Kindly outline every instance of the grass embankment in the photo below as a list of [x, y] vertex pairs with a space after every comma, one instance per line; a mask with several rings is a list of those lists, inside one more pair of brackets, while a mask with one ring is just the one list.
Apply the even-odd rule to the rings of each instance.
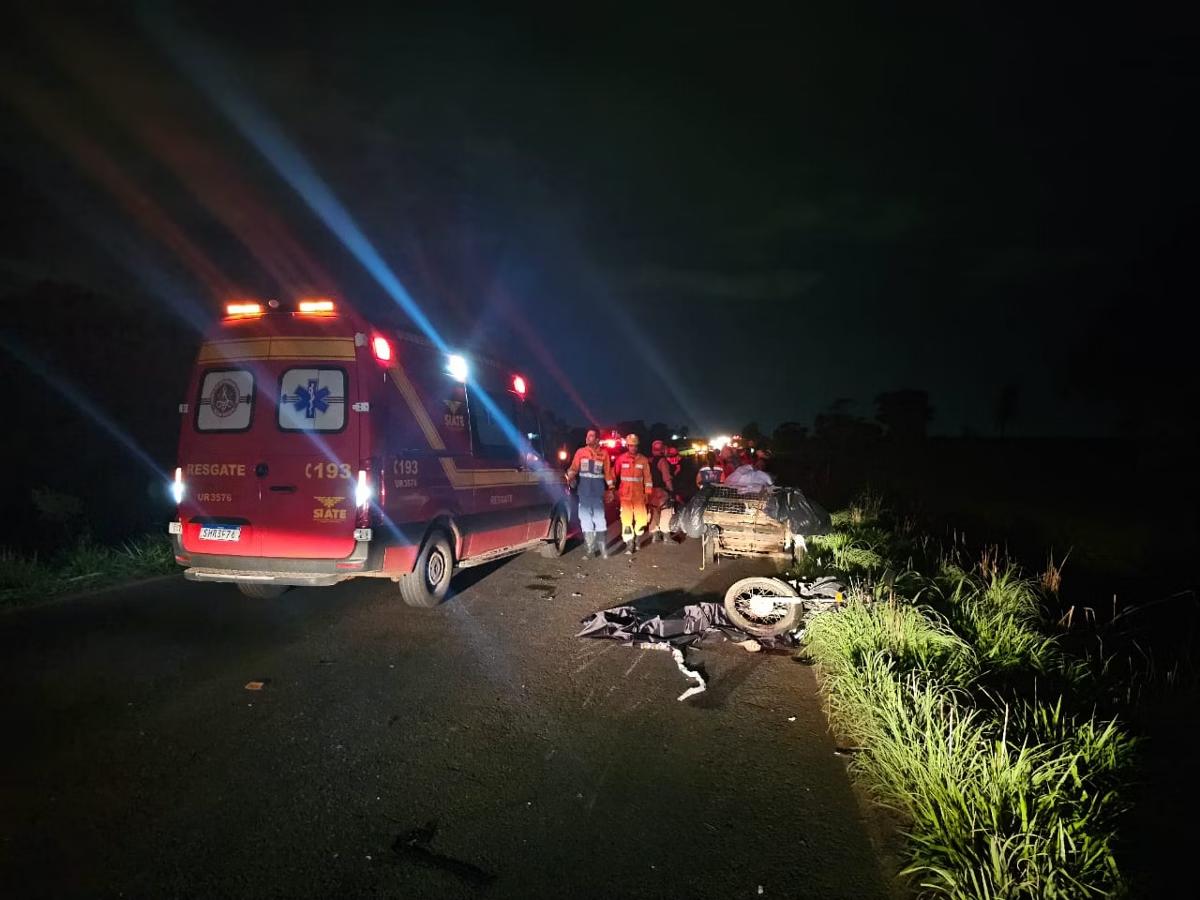
[[1066, 898], [1112, 896], [1127, 890], [1116, 857], [1116, 828], [1130, 776], [1135, 741], [1115, 716], [1117, 692], [1097, 654], [1067, 650], [1067, 632], [1051, 612], [1059, 574], [1053, 567], [1037, 582], [1025, 577], [1014, 564], [988, 552], [967, 568], [960, 549], [944, 551], [908, 523], [892, 523], [876, 502], [860, 504], [834, 516], [834, 533], [812, 540], [804, 572], [838, 572], [855, 587], [846, 608], [814, 618], [806, 634], [808, 651], [818, 666], [835, 728], [858, 747], [851, 770], [880, 802], [898, 812], [907, 825], [907, 877], [921, 896], [964, 898]]
[[25, 605], [57, 595], [88, 590], [125, 581], [171, 573], [176, 570], [172, 546], [166, 536], [147, 535], [114, 548], [88, 542], [82, 542], [55, 556], [22, 555], [9, 550], [0, 550], [0, 607]]

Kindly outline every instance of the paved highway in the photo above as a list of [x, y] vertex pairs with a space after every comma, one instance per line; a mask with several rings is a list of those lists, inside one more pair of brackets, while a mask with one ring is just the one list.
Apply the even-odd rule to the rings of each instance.
[[559, 560], [532, 554], [459, 575], [452, 600], [437, 610], [407, 609], [390, 582], [364, 580], [326, 589], [293, 590], [278, 601], [249, 601], [229, 586], [185, 583], [180, 576], [0, 614], [0, 895], [8, 897], [757, 897], [870, 898], [888, 894], [863, 817], [826, 727], [812, 671], [788, 655], [751, 654], [731, 645], [695, 652], [711, 680], [708, 692], [681, 703], [675, 698], [688, 686], [668, 655], [575, 637], [582, 616], [636, 598], [669, 605], [718, 597], [747, 567], [726, 563], [701, 574], [694, 546], [657, 545], [630, 560], [583, 561], [577, 548]]

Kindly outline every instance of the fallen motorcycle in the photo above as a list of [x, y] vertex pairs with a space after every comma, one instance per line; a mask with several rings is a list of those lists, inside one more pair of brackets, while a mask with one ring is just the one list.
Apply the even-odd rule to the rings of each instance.
[[799, 630], [811, 615], [837, 607], [845, 602], [845, 586], [832, 577], [823, 577], [810, 582], [795, 580], [789, 581], [774, 577], [748, 577], [735, 582], [726, 592], [722, 607], [730, 620], [739, 630], [756, 637], [774, 637]]

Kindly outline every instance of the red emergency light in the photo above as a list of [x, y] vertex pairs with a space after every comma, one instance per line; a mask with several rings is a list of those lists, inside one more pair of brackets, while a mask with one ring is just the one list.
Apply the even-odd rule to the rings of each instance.
[[390, 362], [393, 356], [393, 349], [391, 344], [386, 338], [381, 335], [375, 335], [372, 339], [372, 348], [375, 358], [379, 361], [385, 363]]
[[527, 385], [525, 379], [519, 375], [514, 375], [511, 382], [513, 392], [515, 393], [523, 399], [525, 397], [527, 390]]
[[264, 311], [262, 304], [255, 302], [238, 301], [226, 304], [226, 315], [231, 318], [257, 316], [263, 315]]
[[309, 300], [301, 300], [298, 305], [298, 310], [301, 314], [316, 315], [327, 315], [332, 314], [336, 311], [334, 301], [327, 299], [311, 299]]

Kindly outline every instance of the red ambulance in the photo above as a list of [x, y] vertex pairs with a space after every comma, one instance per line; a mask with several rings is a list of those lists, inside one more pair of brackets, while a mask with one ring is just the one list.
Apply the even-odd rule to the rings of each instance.
[[173, 488], [179, 515], [170, 525], [177, 560], [190, 580], [235, 583], [245, 595], [269, 599], [296, 585], [322, 586], [361, 576], [392, 578], [409, 606], [433, 606], [445, 599], [453, 572], [547, 543], [552, 554], [564, 551], [571, 520], [561, 472], [543, 460], [538, 413], [523, 375], [491, 359], [446, 352], [419, 335], [374, 326], [333, 300], [304, 300], [287, 309], [275, 301], [234, 303], [200, 349], [181, 414], [183, 421]]

